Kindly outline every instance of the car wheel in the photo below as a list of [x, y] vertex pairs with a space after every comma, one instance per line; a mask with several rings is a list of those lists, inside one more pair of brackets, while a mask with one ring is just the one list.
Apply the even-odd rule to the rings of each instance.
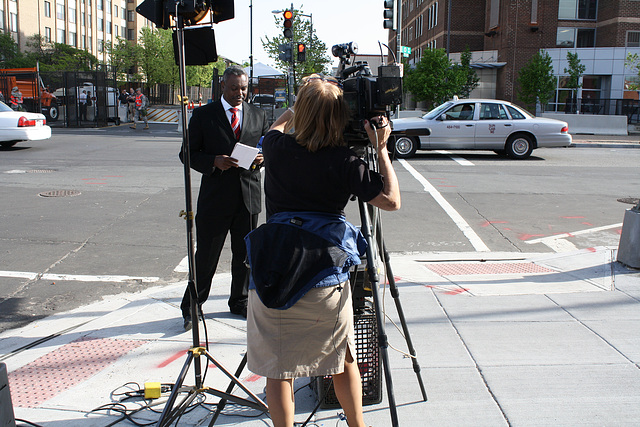
[[402, 159], [412, 157], [415, 153], [417, 149], [418, 143], [418, 139], [413, 137], [402, 136], [395, 139], [395, 152], [397, 157]]
[[494, 150], [494, 153], [500, 156], [505, 156], [506, 154], [506, 150]]
[[53, 123], [53, 121], [57, 121], [59, 117], [59, 109], [58, 105], [54, 104], [49, 107], [49, 108], [47, 116]]
[[534, 147], [532, 139], [529, 135], [523, 134], [517, 134], [511, 136], [508, 140], [505, 148], [507, 155], [513, 159], [521, 160], [529, 157], [532, 152]]

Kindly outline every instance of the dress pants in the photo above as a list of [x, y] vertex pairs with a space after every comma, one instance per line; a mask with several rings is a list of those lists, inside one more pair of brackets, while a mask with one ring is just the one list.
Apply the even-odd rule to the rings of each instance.
[[[232, 255], [231, 270], [232, 274], [231, 287], [228, 303], [230, 308], [239, 308], [247, 304], [249, 277], [249, 269], [246, 263], [247, 254], [244, 238], [249, 232], [257, 226], [258, 214], [250, 214], [243, 203], [236, 213], [232, 215], [209, 217], [196, 216], [196, 231], [197, 249], [195, 255], [196, 272], [195, 274], [198, 291], [198, 302], [201, 306], [207, 299], [209, 295], [212, 281], [228, 233], [231, 233], [231, 245]], [[182, 316], [186, 318], [190, 311], [190, 292], [187, 286], [181, 305]]]

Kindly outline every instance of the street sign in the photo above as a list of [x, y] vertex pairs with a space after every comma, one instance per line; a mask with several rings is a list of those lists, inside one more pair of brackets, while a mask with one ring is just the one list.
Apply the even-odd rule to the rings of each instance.
[[411, 53], [411, 47], [405, 46], [401, 46], [401, 54], [402, 52], [403, 56], [408, 57]]
[[275, 101], [278, 102], [286, 102], [287, 98], [286, 92], [286, 88], [276, 88], [274, 92], [275, 96]]

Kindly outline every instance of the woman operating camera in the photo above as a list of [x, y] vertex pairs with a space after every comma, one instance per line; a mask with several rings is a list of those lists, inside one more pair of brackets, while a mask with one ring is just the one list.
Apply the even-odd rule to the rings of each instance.
[[250, 370], [267, 378], [266, 396], [270, 414], [275, 426], [293, 427], [294, 421], [294, 400], [293, 379], [299, 377], [332, 375], [336, 394], [351, 427], [363, 425], [361, 378], [356, 360], [349, 268], [360, 262], [359, 256], [365, 252], [366, 244], [358, 229], [345, 220], [344, 209], [353, 194], [373, 206], [390, 211], [400, 209], [400, 195], [398, 183], [386, 145], [391, 131], [387, 118], [380, 116], [364, 122], [368, 137], [378, 153], [379, 172], [371, 171], [365, 161], [345, 144], [343, 133], [350, 117], [339, 82], [333, 78], [315, 74], [304, 79], [298, 94], [294, 112], [290, 109], [283, 113], [264, 137], [263, 148], [265, 171], [265, 200], [268, 222], [246, 237], [251, 268], [251, 278], [248, 308], [248, 366]]

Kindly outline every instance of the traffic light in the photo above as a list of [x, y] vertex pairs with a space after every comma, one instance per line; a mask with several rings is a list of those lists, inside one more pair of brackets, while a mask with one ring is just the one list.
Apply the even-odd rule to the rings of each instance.
[[297, 43], [297, 62], [301, 63], [305, 61], [306, 59], [306, 48], [305, 44], [301, 43]]
[[383, 15], [384, 17], [383, 28], [387, 29], [396, 30], [395, 5], [395, 0], [384, 0], [384, 10]]
[[293, 59], [292, 52], [292, 48], [291, 44], [287, 43], [284, 43], [279, 45], [279, 52], [280, 50], [279, 59], [282, 61], [287, 63], [291, 63]]
[[293, 37], [293, 12], [290, 10], [285, 10], [283, 14], [284, 18], [283, 28], [284, 27], [283, 33], [285, 38], [292, 39]]

